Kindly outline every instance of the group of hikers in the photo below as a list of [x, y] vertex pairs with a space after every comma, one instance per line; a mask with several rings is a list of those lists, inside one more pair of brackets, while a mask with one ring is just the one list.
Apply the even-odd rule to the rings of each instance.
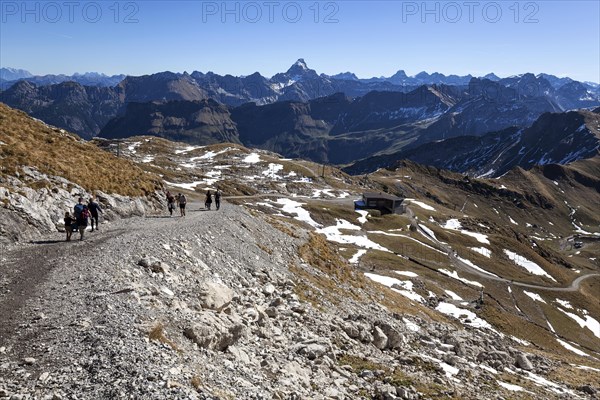
[[[67, 211], [64, 217], [64, 223], [66, 234], [66, 241], [71, 241], [72, 233], [79, 231], [80, 235], [80, 240], [84, 240], [84, 232], [91, 221], [91, 232], [99, 231], [99, 213], [103, 212], [99, 204], [92, 198], [85, 204], [83, 197], [79, 197], [78, 202], [74, 207], [73, 214]], [[185, 194], [179, 193], [174, 196], [168, 190], [166, 193], [169, 213], [172, 216], [177, 204], [179, 207], [181, 217], [186, 216], [185, 212], [187, 200]], [[220, 210], [221, 192], [218, 188], [213, 194], [210, 190], [207, 191], [205, 201], [205, 209], [210, 210], [214, 199], [216, 210]]]
[[[183, 217], [186, 215], [186, 208], [187, 200], [185, 195], [181, 193], [174, 195], [169, 191], [166, 192], [167, 206], [171, 217], [177, 206], [179, 207], [180, 211], [180, 216]], [[206, 193], [205, 204], [205, 209], [210, 210], [213, 202], [213, 196], [214, 198], [216, 210], [220, 210], [221, 192], [218, 188], [213, 194], [209, 189]]]
[[64, 218], [64, 223], [66, 234], [66, 241], [71, 241], [72, 232], [80, 231], [80, 240], [83, 240], [85, 231], [90, 221], [91, 221], [91, 231], [99, 231], [99, 213], [103, 212], [99, 204], [91, 197], [86, 205], [83, 198], [79, 196], [78, 203], [74, 207], [73, 215], [67, 211]]

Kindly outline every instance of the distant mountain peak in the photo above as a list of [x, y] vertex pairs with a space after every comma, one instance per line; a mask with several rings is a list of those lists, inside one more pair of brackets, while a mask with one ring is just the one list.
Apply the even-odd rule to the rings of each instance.
[[404, 70], [398, 70], [391, 78], [391, 79], [396, 78], [406, 78], [408, 77]]
[[312, 74], [316, 75], [316, 71], [313, 70], [309, 68], [303, 58], [300, 58], [288, 69], [287, 74], [291, 76], [302, 76], [308, 74]]
[[344, 80], [349, 80], [358, 81], [359, 79], [354, 73], [347, 71], [349, 72], [345, 72], [341, 73], [331, 76], [331, 78], [335, 79]]
[[482, 78], [484, 78], [493, 81], [497, 81], [501, 79], [501, 78], [496, 75], [496, 74], [492, 72], [493, 73], [489, 73]]
[[0, 79], [7, 80], [15, 80], [24, 78], [28, 78], [33, 76], [30, 72], [22, 69], [18, 69], [7, 67], [3, 67], [5, 68], [0, 68]]
[[304, 59], [303, 58], [299, 58], [293, 65], [294, 66], [299, 67], [306, 70], [307, 69], [308, 69], [307, 65]]

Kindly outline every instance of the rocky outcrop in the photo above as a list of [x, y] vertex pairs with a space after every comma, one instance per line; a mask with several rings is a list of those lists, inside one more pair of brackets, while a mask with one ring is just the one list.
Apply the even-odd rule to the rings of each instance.
[[[31, 240], [43, 234], [60, 231], [64, 231], [64, 221], [65, 212], [69, 211], [73, 215], [73, 208], [79, 197], [83, 197], [86, 201], [94, 196], [102, 208], [101, 219], [109, 221], [119, 218], [144, 215], [162, 208], [163, 196], [158, 193], [146, 198], [139, 197], [135, 198], [113, 194], [108, 194], [101, 191], [90, 193], [80, 186], [60, 177], [46, 175], [31, 167], [22, 167], [22, 173], [18, 177], [0, 176], [0, 201], [2, 205], [0, 209], [0, 242], [9, 242]], [[30, 181], [37, 182], [32, 188]]]

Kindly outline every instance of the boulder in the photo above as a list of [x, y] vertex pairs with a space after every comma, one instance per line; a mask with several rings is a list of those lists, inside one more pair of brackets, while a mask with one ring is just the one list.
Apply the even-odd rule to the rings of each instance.
[[596, 395], [597, 391], [595, 388], [588, 384], [587, 384], [585, 385], [584, 385], [577, 387], [577, 390], [590, 395]]
[[205, 308], [219, 311], [226, 307], [232, 300], [234, 296], [234, 291], [228, 287], [221, 283], [215, 282], [206, 282], [200, 289], [199, 296], [200, 302], [203, 308]]
[[226, 314], [215, 314], [211, 312], [202, 312], [198, 321], [192, 326], [185, 328], [183, 333], [185, 337], [191, 340], [202, 348], [223, 351], [227, 350], [229, 346], [235, 345], [245, 334], [246, 330], [245, 326], [232, 318]]
[[373, 343], [378, 349], [382, 350], [386, 348], [388, 344], [388, 338], [382, 330], [377, 326], [373, 329]]
[[268, 296], [272, 295], [275, 291], [276, 289], [274, 285], [270, 283], [268, 283], [263, 287], [262, 292], [267, 296]]
[[521, 353], [517, 355], [516, 360], [516, 366], [522, 369], [527, 371], [531, 371], [533, 369], [533, 365], [532, 364], [528, 358], [524, 353]]
[[305, 345], [300, 346], [298, 350], [297, 349], [298, 354], [305, 355], [308, 359], [313, 360], [322, 356], [328, 352], [328, 346], [320, 343], [310, 343]]
[[395, 349], [401, 348], [406, 344], [406, 340], [404, 336], [396, 329], [389, 324], [384, 322], [377, 323], [377, 325], [383, 333], [388, 339], [386, 348]]
[[345, 322], [342, 327], [343, 330], [348, 336], [349, 337], [353, 339], [359, 338], [360, 332], [357, 326], [354, 324], [350, 322]]
[[150, 270], [155, 273], [165, 273], [168, 271], [168, 267], [164, 266], [161, 261], [154, 257], [144, 256], [143, 258], [138, 261], [138, 265]]

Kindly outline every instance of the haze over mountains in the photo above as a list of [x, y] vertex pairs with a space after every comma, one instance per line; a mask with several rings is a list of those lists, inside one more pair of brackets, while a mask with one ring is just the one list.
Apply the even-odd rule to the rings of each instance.
[[72, 75], [59, 74], [57, 75], [52, 74], [42, 75], [34, 75], [27, 71], [22, 69], [8, 68], [0, 68], [0, 89], [5, 89], [11, 86], [19, 80], [23, 80], [40, 85], [45, 85], [56, 84], [64, 82], [71, 81], [90, 86], [113, 86], [117, 84], [127, 76], [123, 74], [109, 76], [101, 73], [93, 72], [87, 72], [82, 74], [76, 73]]

